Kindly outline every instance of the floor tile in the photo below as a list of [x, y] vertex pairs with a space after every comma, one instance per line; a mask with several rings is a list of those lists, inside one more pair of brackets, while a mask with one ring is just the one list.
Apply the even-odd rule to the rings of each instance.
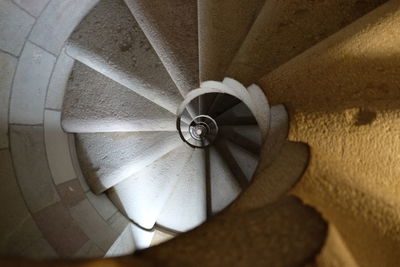
[[103, 218], [105, 220], [107, 220], [117, 212], [117, 208], [114, 205], [106, 195], [107, 194], [94, 195], [91, 191], [87, 191], [86, 195], [88, 199], [97, 211]]
[[28, 247], [24, 250], [22, 254], [24, 258], [33, 259], [39, 259], [37, 260], [44, 259], [55, 259], [59, 257], [57, 253], [51, 245], [43, 238], [41, 238], [33, 243]]
[[90, 239], [93, 242], [99, 247], [105, 251], [107, 251], [119, 236], [102, 218], [96, 211], [87, 199], [75, 206], [71, 208], [71, 213], [74, 218], [82, 229]]
[[75, 179], [56, 186], [59, 194], [62, 201], [66, 206], [71, 207], [75, 206], [85, 199], [86, 197], [83, 191], [78, 179]]
[[64, 95], [67, 84], [69, 78], [74, 64], [74, 60], [66, 54], [63, 50], [60, 54], [57, 60], [52, 77], [51, 77], [47, 95], [46, 100], [46, 107], [52, 109], [61, 110], [63, 102]]
[[9, 99], [11, 88], [12, 82], [17, 64], [17, 59], [11, 55], [1, 52], [0, 53], [0, 148], [8, 147], [8, 121]]
[[91, 241], [88, 241], [74, 256], [74, 258], [96, 258], [103, 257], [105, 254], [106, 253], [102, 250]]
[[34, 214], [33, 215], [36, 222], [44, 237], [61, 257], [71, 257], [89, 240], [85, 233], [80, 229], [79, 225], [75, 222], [70, 213], [68, 208], [64, 206], [60, 201]]
[[50, 0], [12, 0], [23, 9], [33, 16], [38, 17], [49, 1]]
[[38, 19], [36, 25], [35, 25], [29, 38], [34, 42], [54, 54], [59, 54], [63, 46], [65, 41], [69, 36], [73, 30], [79, 23], [81, 20], [98, 1], [99, 0], [57, 0], [55, 1], [51, 1]]
[[31, 212], [36, 212], [60, 200], [53, 183], [49, 168], [47, 162], [45, 151], [43, 133], [43, 128], [40, 126], [24, 126], [12, 125], [10, 129], [11, 150], [18, 182], [23, 193], [26, 202]]
[[10, 119], [11, 123], [22, 124], [43, 124], [43, 112], [47, 88], [49, 80], [55, 61], [55, 57], [28, 41], [20, 58], [15, 77], [12, 92], [10, 107]]
[[9, 0], [2, 0], [0, 3], [0, 49], [1, 49], [14, 55], [17, 56], [19, 55], [24, 45], [26, 39], [35, 21], [35, 19]]
[[70, 153], [68, 139], [68, 135], [62, 130], [61, 125], [61, 112], [50, 110], [45, 110], [45, 118], [44, 122], [45, 140], [47, 157], [54, 182], [57, 185], [71, 180], [77, 178], [72, 162], [72, 159]]

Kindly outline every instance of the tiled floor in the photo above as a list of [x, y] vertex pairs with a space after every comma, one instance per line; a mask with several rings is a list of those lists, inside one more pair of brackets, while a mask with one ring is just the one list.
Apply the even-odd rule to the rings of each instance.
[[60, 121], [64, 92], [74, 61], [63, 52], [63, 47], [68, 36], [80, 21], [99, 0], [2, 0], [0, 4], [0, 178], [3, 182], [0, 194], [3, 203], [14, 203], [0, 208], [0, 255], [24, 256], [32, 258], [81, 257], [103, 257], [129, 224], [105, 196], [98, 196], [89, 192], [76, 160], [73, 139], [62, 131]]

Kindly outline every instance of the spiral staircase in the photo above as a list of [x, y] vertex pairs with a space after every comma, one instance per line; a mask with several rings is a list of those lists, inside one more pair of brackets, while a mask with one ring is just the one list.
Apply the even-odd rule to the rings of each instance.
[[[396, 266], [400, 261], [399, 244], [398, 169], [399, 69], [397, 60], [400, 44], [400, 2], [396, 0], [324, 0], [320, 1], [238, 0], [167, 0], [65, 0], [0, 0], [0, 82], [2, 126], [0, 176], [6, 182], [1, 194], [7, 206], [2, 213], [0, 256], [29, 258], [0, 261], [1, 266], [132, 266], [230, 266]], [[110, 259], [82, 260], [105, 256]], [[112, 257], [131, 254], [135, 248], [134, 256]]]

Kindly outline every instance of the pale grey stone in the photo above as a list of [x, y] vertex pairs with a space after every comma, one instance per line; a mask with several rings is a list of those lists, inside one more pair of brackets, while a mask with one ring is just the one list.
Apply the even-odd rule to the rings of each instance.
[[46, 149], [48, 161], [51, 173], [55, 184], [57, 185], [71, 180], [77, 178], [75, 171], [73, 166], [69, 148], [68, 135], [62, 130], [61, 125], [61, 112], [50, 110], [45, 110], [45, 119], [44, 123], [45, 139]]
[[95, 195], [90, 191], [86, 193], [87, 200], [88, 199], [92, 205], [103, 218], [105, 220], [107, 220], [117, 212], [117, 209], [107, 196], [105, 194]]
[[22, 255], [24, 258], [33, 259], [39, 259], [37, 260], [44, 259], [56, 259], [59, 257], [58, 255], [52, 246], [43, 238], [41, 238], [33, 243], [23, 251]]
[[[31, 216], [26, 206], [21, 192], [17, 183], [13, 168], [10, 154], [8, 150], [0, 150], [0, 178], [1, 182], [0, 191], [0, 200], [2, 203], [12, 203], [12, 205], [6, 204], [0, 209], [0, 255], [19, 255], [24, 247], [24, 242], [33, 240], [41, 235], [34, 223], [32, 224], [27, 223], [27, 221], [31, 220]], [[26, 233], [26, 236], [25, 236], [21, 233]]]
[[83, 176], [79, 161], [77, 155], [76, 147], [75, 142], [75, 135], [71, 134], [68, 135], [68, 136], [70, 148], [70, 152], [72, 160], [72, 162], [75, 172], [76, 173], [80, 184], [84, 192], [86, 192], [90, 190], [89, 186], [88, 185], [84, 176]]
[[216, 213], [220, 211], [234, 201], [241, 191], [241, 187], [236, 180], [235, 176], [232, 172], [227, 164], [222, 157], [214, 147], [211, 147], [209, 150], [210, 171], [211, 197], [211, 207], [212, 213]]
[[131, 132], [127, 133], [112, 133], [80, 134], [77, 135], [78, 155], [84, 176], [94, 193], [100, 193], [129, 177], [167, 153], [179, 146], [182, 142], [177, 132]]
[[131, 220], [147, 229], [151, 229], [154, 225], [159, 215], [178, 182], [180, 173], [185, 165], [189, 161], [194, 149], [183, 142], [179, 147], [157, 160], [139, 172], [127, 179], [121, 182], [108, 191], [109, 196], [117, 207], [126, 214]]
[[207, 216], [206, 191], [206, 167], [204, 150], [200, 149], [196, 149], [192, 155], [192, 156], [180, 173], [179, 178], [174, 190], [169, 199], [165, 204], [164, 207], [157, 220], [157, 224], [180, 232], [185, 232], [197, 226], [205, 221]]
[[50, 0], [13, 0], [14, 2], [33, 16], [38, 17], [49, 1]]
[[131, 223], [130, 225], [134, 239], [136, 249], [144, 249], [149, 247], [153, 238], [154, 234], [155, 231], [146, 231]]
[[56, 58], [42, 49], [31, 43], [28, 41], [20, 58], [15, 77], [12, 92], [10, 107], [10, 122], [18, 124], [43, 124], [43, 112], [47, 88], [49, 80], [53, 67]]
[[120, 235], [116, 231], [109, 226], [97, 212], [93, 207], [88, 200], [84, 200], [77, 205], [71, 208], [71, 214], [80, 227], [82, 229], [92, 242], [94, 242], [97, 246], [105, 251], [109, 251], [108, 250], [118, 237]]
[[116, 257], [121, 256], [128, 255], [133, 253], [135, 249], [135, 245], [132, 231], [130, 226], [127, 226], [125, 229], [111, 247], [107, 252], [105, 256], [106, 257]]
[[74, 29], [93, 6], [97, 4], [98, 0], [52, 0], [38, 19], [30, 35], [29, 39], [31, 40], [53, 54], [58, 55], [63, 47], [65, 41]]
[[70, 57], [62, 50], [57, 60], [49, 85], [46, 100], [46, 107], [52, 109], [61, 110], [64, 96], [67, 84], [74, 62], [74, 60]]
[[0, 52], [0, 148], [4, 148], [8, 147], [8, 121], [9, 99], [12, 82], [17, 64], [17, 59], [5, 53]]
[[199, 87], [198, 30], [197, 7], [197, 1], [189, 0], [171, 0], [167, 1], [149, 0], [125, 0], [132, 13], [135, 17], [170, 74], [175, 83], [184, 95], [191, 90]]
[[43, 128], [40, 126], [24, 126], [12, 125], [10, 130], [12, 154], [13, 159], [16, 170], [16, 175], [24, 197], [31, 212], [36, 212], [60, 200], [53, 183], [46, 157], [44, 143]]
[[7, 237], [2, 237], [1, 252], [2, 256], [24, 256], [24, 250], [28, 248], [32, 244], [42, 238], [41, 232], [31, 216], [29, 216], [21, 222], [15, 224], [13, 230], [7, 233]]
[[73, 75], [71, 75], [64, 100], [63, 108], [62, 123], [64, 129], [69, 132], [82, 132], [86, 133], [109, 132], [144, 131], [175, 131], [176, 127], [176, 116], [148, 99], [142, 97], [131, 90], [112, 80], [81, 63], [77, 62], [73, 68]]
[[119, 233], [121, 233], [130, 222], [129, 222], [127, 218], [118, 211], [112, 216], [112, 217], [107, 220], [108, 223], [113, 229]]
[[105, 254], [106, 253], [95, 244], [91, 241], [89, 240], [74, 256], [74, 258], [80, 259], [80, 258], [84, 259], [89, 258], [99, 258], [104, 256]]
[[182, 100], [182, 96], [167, 72], [151, 45], [128, 9], [122, 0], [105, 0], [100, 2], [75, 30], [68, 41], [67, 52], [71, 56], [108, 77], [118, 82], [142, 96], [158, 104], [173, 113], [175, 113], [177, 107]]
[[155, 230], [154, 236], [151, 242], [151, 246], [155, 246], [168, 241], [169, 240], [175, 237], [176, 236], [170, 233], [164, 232], [159, 230]]
[[19, 55], [24, 45], [26, 39], [35, 21], [35, 19], [17, 6], [10, 1], [12, 0], [2, 0], [0, 3], [0, 49], [1, 49], [14, 55], [17, 56]]

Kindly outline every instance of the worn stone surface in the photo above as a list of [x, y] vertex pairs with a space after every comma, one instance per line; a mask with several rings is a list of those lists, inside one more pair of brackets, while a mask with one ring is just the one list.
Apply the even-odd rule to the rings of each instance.
[[116, 206], [132, 220], [143, 227], [149, 229], [153, 227], [166, 202], [170, 196], [179, 181], [179, 176], [184, 166], [192, 155], [193, 149], [187, 145], [182, 143], [179, 147], [163, 156], [142, 170], [116, 185], [108, 192], [108, 196], [112, 199]]
[[57, 61], [55, 65], [53, 73], [51, 77], [46, 98], [46, 108], [49, 108], [57, 110], [61, 110], [63, 102], [65, 90], [66, 90], [68, 80], [70, 76], [74, 62], [74, 60], [65, 53], [65, 50], [63, 50], [58, 57]]
[[81, 134], [77, 135], [78, 154], [83, 173], [92, 190], [96, 193], [100, 193], [131, 176], [175, 148], [182, 143], [182, 142], [177, 132], [134, 132], [132, 133], [109, 133], [87, 134]]
[[12, 92], [10, 106], [10, 123], [28, 124], [33, 125], [35, 124], [43, 124], [43, 112], [48, 83], [55, 61], [55, 57], [34, 44], [27, 42], [20, 58], [15, 76]]
[[48, 4], [49, 0], [13, 0], [14, 2], [15, 3], [25, 10], [30, 14], [35, 17], [38, 17], [42, 11], [46, 6]]
[[182, 100], [181, 95], [152, 47], [146, 37], [122, 0], [103, 0], [93, 10], [80, 24], [69, 39], [67, 51], [71, 56], [108, 77], [118, 82], [139, 94], [163, 107], [173, 113], [175, 113], [177, 107]]
[[38, 19], [30, 35], [29, 39], [55, 55], [59, 54], [66, 40], [74, 29], [85, 15], [96, 5], [99, 0], [67, 0], [61, 1], [57, 0], [55, 1], [51, 1]]
[[68, 208], [64, 206], [61, 202], [58, 202], [41, 210], [33, 214], [33, 216], [39, 228], [42, 232], [44, 237], [51, 245], [55, 250], [59, 256], [64, 258], [71, 257], [88, 241], [88, 237], [82, 231], [79, 226], [74, 220], [69, 212]]
[[0, 148], [4, 148], [8, 147], [8, 121], [9, 99], [11, 88], [12, 82], [17, 64], [17, 59], [5, 53], [0, 52]]
[[199, 84], [198, 33], [197, 4], [197, 0], [172, 0], [166, 1], [144, 0], [125, 0], [132, 13], [135, 17], [174, 81], [184, 96], [191, 89], [198, 88]]
[[103, 257], [105, 254], [106, 253], [95, 244], [91, 241], [88, 241], [74, 256], [74, 258], [80, 259], [84, 259], [88, 258], [90, 259]]
[[122, 256], [129, 255], [133, 253], [135, 249], [134, 239], [132, 231], [130, 226], [128, 225], [118, 238], [106, 253], [105, 257], [117, 257]]
[[120, 233], [110, 228], [106, 221], [99, 215], [87, 199], [85, 199], [75, 206], [70, 208], [71, 214], [74, 219], [82, 230], [93, 243], [104, 251], [107, 251], [118, 237]]
[[21, 255], [25, 258], [40, 260], [47, 259], [51, 259], [53, 260], [59, 258], [59, 256], [52, 246], [47, 242], [45, 238], [41, 238], [36, 241], [32, 243], [25, 249]]
[[1, 35], [0, 44], [0, 49], [7, 52], [17, 56], [19, 55], [25, 43], [25, 40], [31, 29], [35, 21], [33, 17], [31, 16], [14, 4], [13, 4], [11, 0], [4, 0], [0, 2], [0, 37]]
[[151, 243], [151, 246], [155, 246], [165, 242], [175, 237], [173, 234], [158, 230], [155, 230], [154, 236]]
[[[20, 233], [25, 228], [27, 231], [28, 227], [24, 227], [25, 222], [29, 220], [31, 216], [26, 206], [17, 182], [16, 176], [15, 176], [12, 164], [10, 152], [7, 150], [0, 150], [0, 178], [2, 185], [0, 188], [0, 200], [4, 203], [13, 203], [11, 204], [5, 204], [0, 211], [0, 255], [15, 255], [13, 256], [22, 255], [24, 247], [35, 240], [41, 234], [33, 224], [32, 231], [30, 231], [24, 238]], [[28, 244], [23, 244], [25, 240]]]
[[157, 220], [157, 224], [178, 231], [187, 231], [197, 226], [205, 221], [207, 215], [206, 192], [206, 180], [205, 157], [204, 150], [200, 149], [195, 149], [190, 159], [186, 164], [180, 173], [177, 184], [169, 198], [166, 202]]
[[50, 171], [48, 166], [45, 152], [43, 130], [42, 126], [22, 126], [12, 125], [10, 129], [11, 150], [17, 178], [25, 200], [31, 212], [36, 212], [60, 200], [53, 183]]
[[226, 74], [228, 76], [238, 79], [246, 85], [255, 82], [264, 75], [334, 33], [375, 8], [387, 0], [368, 0], [364, 1], [354, 0], [344, 0], [312, 1], [304, 0], [286, 1], [272, 0], [266, 2], [258, 17], [247, 36]]
[[92, 205], [97, 211], [104, 220], [107, 220], [117, 212], [117, 209], [107, 196], [105, 194], [97, 195], [93, 194], [90, 190], [89, 192], [86, 192], [86, 196], [89, 201]]
[[61, 112], [50, 110], [45, 110], [44, 115], [45, 116], [44, 123], [44, 135], [48, 162], [54, 183], [57, 185], [71, 180], [77, 178], [72, 162], [69, 147], [69, 142], [67, 134], [62, 130], [61, 125]]
[[317, 207], [334, 223], [357, 262], [361, 266], [395, 266], [399, 261], [399, 196], [399, 141], [399, 77], [400, 32], [397, 26], [400, 22], [400, 6], [398, 1], [391, 1], [362, 18], [264, 77], [260, 83], [272, 102], [286, 104], [291, 119], [289, 137], [292, 141], [301, 141], [309, 144], [311, 153], [309, 165], [301, 181], [295, 189], [296, 194]]
[[233, 213], [215, 217], [201, 227], [187, 234], [179, 236], [169, 242], [142, 252], [137, 256], [165, 266], [187, 266], [196, 265], [200, 262], [208, 266], [303, 266], [311, 261], [318, 252], [325, 240], [327, 226], [317, 212], [311, 208], [302, 204], [298, 199], [291, 197], [285, 197], [272, 205], [250, 211], [246, 213]]
[[86, 133], [109, 132], [142, 131], [175, 131], [176, 127], [176, 116], [172, 113], [123, 86], [90, 68], [78, 62], [73, 68], [73, 73], [69, 80], [68, 86], [64, 100], [62, 122], [63, 128], [69, 132], [82, 132]]
[[85, 195], [79, 182], [78, 179], [76, 179], [60, 184], [56, 186], [57, 190], [62, 202], [67, 206], [71, 207], [75, 206], [85, 199]]
[[241, 191], [241, 188], [235, 177], [235, 173], [233, 173], [225, 161], [216, 149], [212, 147], [209, 150], [209, 160], [210, 180], [211, 198], [210, 196], [211, 204], [211, 209], [212, 213], [216, 213], [220, 211], [230, 204], [234, 201]]
[[200, 77], [201, 81], [210, 80], [221, 80], [225, 77], [225, 73], [238, 50], [245, 39], [251, 27], [256, 19], [266, 0], [225, 0], [221, 1], [207, 0], [198, 1], [199, 39], [199, 51]]

